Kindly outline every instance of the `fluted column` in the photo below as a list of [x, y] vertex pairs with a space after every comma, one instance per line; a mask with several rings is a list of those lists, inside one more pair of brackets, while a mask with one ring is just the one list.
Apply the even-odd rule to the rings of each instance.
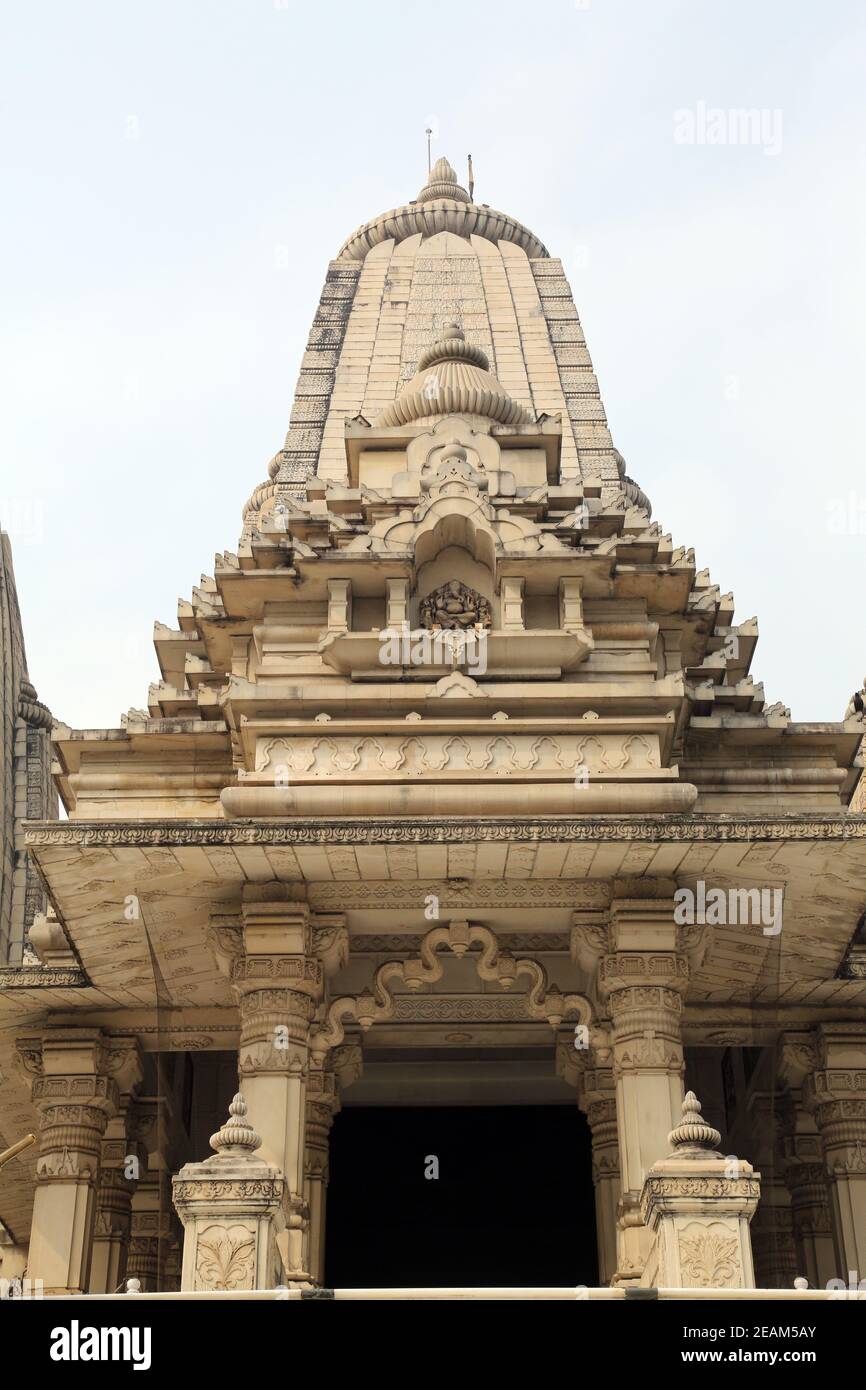
[[821, 1138], [825, 1167], [828, 1176], [840, 1278], [855, 1272], [858, 1282], [866, 1268], [866, 1030], [862, 1025], [840, 1023], [820, 1026], [817, 1031], [818, 1068], [806, 1078], [803, 1089], [806, 1103], [813, 1112]]
[[781, 1100], [781, 1145], [786, 1182], [791, 1198], [791, 1210], [799, 1276], [805, 1277], [812, 1288], [826, 1288], [829, 1281], [840, 1275], [833, 1235], [833, 1225], [821, 1139], [814, 1117], [804, 1101], [803, 1085], [807, 1076], [817, 1069], [817, 1049], [814, 1035], [807, 1032], [792, 1032], [781, 1035], [777, 1055], [778, 1075], [787, 1089]]
[[37, 1167], [28, 1267], [31, 1278], [42, 1280], [45, 1294], [84, 1293], [88, 1291], [101, 1142], [107, 1122], [118, 1106], [118, 1086], [110, 1074], [108, 1041], [100, 1029], [74, 1028], [50, 1030], [40, 1039], [23, 1039], [18, 1052], [27, 1067], [37, 1073], [32, 1084], [33, 1100], [41, 1115], [40, 1152]]

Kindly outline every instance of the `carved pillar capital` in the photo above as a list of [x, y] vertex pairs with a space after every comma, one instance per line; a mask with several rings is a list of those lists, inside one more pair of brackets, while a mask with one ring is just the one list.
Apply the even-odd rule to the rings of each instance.
[[111, 1074], [112, 1054], [105, 1035], [99, 1029], [59, 1029], [46, 1032], [35, 1047], [33, 1039], [22, 1040], [18, 1055], [29, 1058], [27, 1064], [33, 1075], [31, 1097], [41, 1116], [40, 1156], [37, 1162], [37, 1182], [74, 1179], [90, 1183], [95, 1182], [99, 1164], [100, 1141], [109, 1118], [118, 1108], [120, 1093], [117, 1082]]

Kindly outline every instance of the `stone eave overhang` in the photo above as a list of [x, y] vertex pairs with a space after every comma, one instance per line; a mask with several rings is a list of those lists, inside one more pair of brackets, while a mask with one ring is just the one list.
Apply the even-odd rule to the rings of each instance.
[[90, 752], [105, 748], [114, 756], [121, 752], [125, 756], [133, 756], [144, 749], [149, 756], [161, 752], [175, 759], [179, 754], [178, 739], [194, 740], [197, 751], [223, 752], [229, 744], [229, 736], [224, 724], [217, 721], [182, 718], [148, 718], [137, 722], [130, 722], [126, 728], [82, 729], [57, 729], [52, 738], [52, 747], [63, 773], [71, 773], [80, 769], [82, 752]]
[[524, 819], [509, 817], [421, 817], [310, 819], [302, 823], [275, 824], [270, 819], [227, 821], [202, 820], [25, 822], [25, 842], [38, 864], [42, 847], [58, 847], [219, 846], [269, 844], [273, 845], [477, 843], [495, 841], [530, 843], [638, 841], [648, 843], [790, 841], [866, 845], [866, 815], [843, 813], [836, 814], [748, 815], [699, 813], [683, 815], [542, 816]]
[[[123, 905], [130, 892], [155, 905], [156, 921], [167, 909], [182, 928], [189, 948], [199, 953], [211, 914], [236, 911], [243, 885], [252, 879], [340, 883], [344, 892], [367, 876], [401, 881], [406, 875], [406, 852], [414, 846], [443, 846], [461, 852], [478, 845], [479, 860], [486, 847], [534, 851], [560, 844], [567, 855], [548, 873], [567, 884], [621, 877], [670, 882], [672, 861], [678, 883], [693, 887], [698, 878], [746, 887], [790, 882], [793, 894], [786, 940], [805, 988], [833, 978], [866, 906], [866, 816], [849, 814], [763, 815], [645, 813], [632, 815], [474, 816], [272, 819], [30, 822], [25, 825], [25, 842], [72, 947], [95, 987], [117, 991], [128, 976], [127, 1002], [147, 1002], [153, 985], [147, 909], [139, 923], [124, 922]], [[202, 956], [200, 971], [208, 1002], [218, 1002], [224, 983]], [[346, 854], [355, 847], [372, 847], [385, 856], [377, 873], [370, 874], [363, 855]], [[817, 911], [822, 923], [818, 953], [810, 935]], [[500, 852], [497, 878], [510, 878]], [[172, 963], [164, 960], [165, 983], [171, 984]]]
[[723, 741], [725, 746], [745, 744], [768, 744], [781, 743], [795, 739], [800, 747], [828, 753], [835, 758], [837, 766], [847, 769], [851, 768], [864, 736], [863, 726], [852, 721], [833, 723], [776, 722], [772, 717], [756, 723], [756, 715], [728, 714], [718, 716], [691, 716], [688, 727], [689, 736], [700, 737], [701, 744]]
[[372, 689], [384, 721], [422, 708], [451, 717], [460, 712], [489, 717], [499, 709], [516, 712], [521, 717], [532, 717], [555, 706], [558, 712], [567, 711], [570, 718], [590, 713], [586, 731], [591, 732], [595, 725], [592, 714], [600, 714], [606, 706], [614, 705], [615, 717], [630, 716], [664, 717], [678, 714], [684, 697], [681, 674], [677, 673], [654, 680], [610, 681], [561, 680], [528, 682], [480, 679], [463, 696], [453, 690], [444, 698], [437, 681], [423, 682], [395, 681], [373, 687], [366, 681], [351, 682], [343, 678], [305, 682], [284, 678], [255, 682], [232, 675], [219, 701], [230, 726], [238, 729], [242, 718], [284, 719], [300, 709], [347, 717], [368, 717]]

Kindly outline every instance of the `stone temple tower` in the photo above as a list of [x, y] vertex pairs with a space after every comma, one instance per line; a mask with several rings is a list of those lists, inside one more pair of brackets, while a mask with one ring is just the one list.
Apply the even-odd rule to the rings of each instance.
[[[647, 501], [624, 475], [624, 462], [614, 447], [580, 321], [563, 268], [531, 231], [507, 214], [473, 203], [446, 158], [439, 158], [416, 199], [361, 226], [345, 243], [329, 267], [298, 380], [287, 440], [268, 470], [278, 489], [292, 490], [312, 473], [341, 482], [346, 474], [343, 424], [359, 415], [373, 422], [414, 375], [420, 357], [451, 319], [459, 323], [468, 342], [482, 350], [503, 390], [534, 419], [537, 415], [561, 416], [562, 431], [559, 479], [600, 478], [607, 493], [624, 489], [632, 501]], [[267, 497], [267, 486], [251, 498], [251, 512]]]
[[[381, 1108], [422, 1107], [434, 1128], [448, 1105], [507, 1106], [582, 1112], [585, 1171], [545, 1213], [551, 1115], [535, 1115], [527, 1185], [503, 1168], [508, 1187], [481, 1205], [503, 1212], [511, 1269], [496, 1264], [495, 1281], [657, 1287], [789, 1288], [799, 1272], [815, 1286], [866, 1265], [866, 1103], [866, 1029], [866, 817], [849, 809], [860, 775], [865, 713], [859, 694], [841, 721], [798, 723], [751, 675], [758, 621], [734, 621], [735, 602], [660, 525], [614, 446], [563, 266], [515, 218], [474, 202], [442, 159], [415, 200], [360, 226], [330, 263], [299, 377], [287, 439], [243, 509], [242, 536], [153, 635], [161, 677], [117, 729], [54, 727], [55, 777], [69, 820], [30, 824], [26, 842], [50, 890], [51, 910], [30, 935], [41, 964], [0, 973], [0, 1103], [14, 1135], [41, 1126], [39, 1147], [0, 1171], [0, 1217], [48, 1291], [115, 1289], [127, 1272], [151, 1288], [244, 1288], [271, 1281], [369, 1287], [370, 1268], [351, 1268], [352, 1251], [382, 1251], [380, 1286], [401, 1285], [415, 1251], [418, 1286], [473, 1284], [477, 1171], [467, 1180], [464, 1254], [454, 1247], [456, 1224], [409, 1217], [386, 1179], [375, 1202], [351, 1163], [330, 1162], [357, 1122], [369, 1153], [389, 1148], [371, 1129]], [[119, 1170], [139, 1140], [148, 1154], [135, 1192]], [[265, 1206], [231, 1204], [241, 1188], [272, 1193]], [[446, 1226], [441, 1263], [423, 1262]], [[548, 1264], [553, 1244], [566, 1251], [558, 1275]], [[596, 1221], [577, 1219], [580, 1196]]]

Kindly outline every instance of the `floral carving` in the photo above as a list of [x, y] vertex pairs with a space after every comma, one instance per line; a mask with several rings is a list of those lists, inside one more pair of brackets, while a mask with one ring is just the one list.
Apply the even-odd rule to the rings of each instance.
[[198, 1241], [196, 1256], [196, 1274], [198, 1286], [218, 1290], [232, 1290], [253, 1288], [255, 1237], [246, 1227], [208, 1228], [214, 1232], [207, 1240], [202, 1234]]
[[79, 845], [92, 848], [253, 845], [442, 843], [511, 842], [606, 842], [612, 840], [655, 843], [682, 842], [730, 843], [769, 840], [789, 842], [866, 840], [866, 819], [829, 816], [798, 820], [757, 816], [705, 815], [666, 819], [654, 816], [538, 817], [533, 819], [461, 820], [445, 817], [428, 817], [422, 826], [406, 825], [398, 819], [346, 819], [339, 824], [241, 825], [227, 824], [200, 825], [163, 821], [145, 825], [132, 823], [116, 825], [77, 821], [30, 829], [25, 832], [26, 847]]
[[683, 1287], [708, 1288], [732, 1287], [740, 1271], [738, 1244], [736, 1236], [718, 1235], [705, 1230], [691, 1236], [681, 1235], [679, 1243], [681, 1268], [683, 1275]]

